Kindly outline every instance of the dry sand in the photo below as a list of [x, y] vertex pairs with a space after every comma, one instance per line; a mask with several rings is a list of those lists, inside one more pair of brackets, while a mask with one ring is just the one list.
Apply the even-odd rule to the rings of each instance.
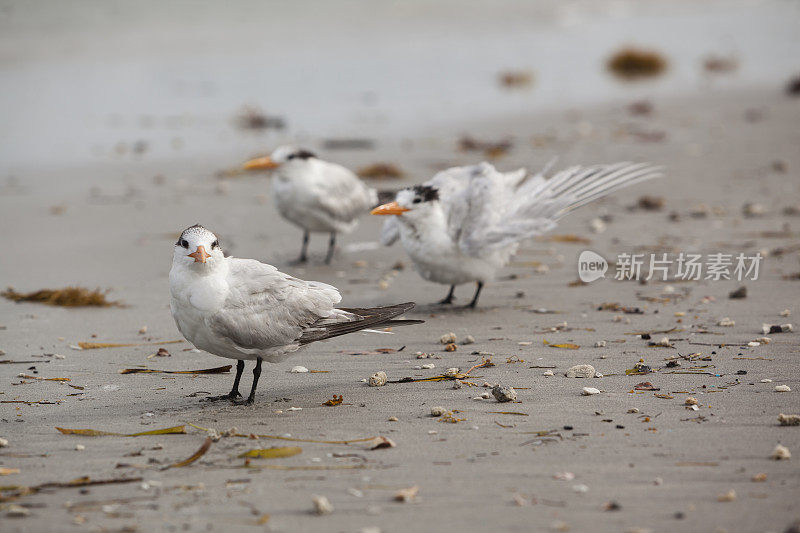
[[[552, 527], [581, 531], [781, 531], [798, 518], [800, 427], [778, 427], [778, 413], [800, 413], [797, 333], [770, 335], [773, 343], [756, 347], [693, 345], [699, 343], [746, 343], [760, 336], [761, 325], [796, 321], [798, 295], [798, 219], [781, 212], [798, 201], [800, 113], [796, 99], [765, 91], [658, 102], [651, 117], [632, 117], [620, 106], [463, 125], [433, 138], [413, 138], [401, 145], [388, 140], [369, 152], [328, 152], [324, 155], [354, 167], [379, 160], [398, 163], [410, 177], [380, 184], [393, 187], [422, 180], [444, 165], [477, 161], [482, 156], [455, 151], [455, 133], [462, 130], [485, 138], [514, 137], [515, 148], [497, 163], [501, 168], [536, 167], [558, 153], [559, 166], [624, 159], [647, 160], [666, 166], [666, 179], [640, 186], [574, 212], [554, 233], [586, 235], [592, 244], [533, 242], [525, 246], [499, 281], [487, 287], [476, 312], [452, 311], [427, 304], [445, 295], [446, 288], [419, 280], [399, 247], [378, 250], [362, 244], [376, 241], [380, 220], [366, 218], [355, 234], [343, 238], [333, 267], [290, 268], [301, 234], [279, 218], [270, 201], [265, 177], [215, 178], [215, 170], [237, 165], [236, 157], [207, 160], [126, 160], [24, 175], [0, 190], [2, 282], [23, 291], [72, 284], [113, 289], [109, 297], [126, 302], [127, 308], [65, 309], [0, 300], [0, 360], [35, 360], [33, 364], [0, 364], [1, 399], [56, 402], [40, 405], [0, 404], [1, 467], [21, 470], [2, 478], [1, 485], [32, 485], [87, 476], [95, 480], [140, 477], [144, 481], [103, 486], [49, 489], [13, 500], [31, 513], [26, 518], [2, 518], [3, 531], [86, 530], [160, 530], [385, 531], [545, 531]], [[268, 261], [298, 276], [337, 284], [349, 306], [413, 300], [421, 304], [410, 317], [426, 319], [425, 325], [398, 329], [393, 335], [359, 334], [312, 346], [285, 363], [266, 368], [255, 405], [247, 407], [200, 403], [201, 396], [228, 391], [233, 375], [118, 374], [122, 368], [197, 369], [229, 363], [181, 344], [162, 344], [180, 337], [169, 314], [167, 278], [175, 234], [195, 221], [215, 230], [231, 254]], [[577, 255], [586, 248], [610, 257], [624, 251], [770, 252], [744, 300], [729, 300], [728, 293], [743, 284], [734, 281], [638, 284], [607, 279], [575, 288]], [[365, 450], [361, 444], [337, 445], [223, 437], [190, 467], [160, 469], [189, 456], [205, 441], [204, 432], [187, 426], [187, 435], [85, 437], [60, 435], [55, 426], [131, 433], [190, 423], [212, 429], [335, 441], [382, 435], [397, 442], [394, 449]], [[492, 352], [493, 367], [473, 370], [475, 381], [516, 386], [521, 404], [472, 399], [490, 389], [467, 387], [455, 390], [451, 381], [392, 384], [373, 389], [360, 381], [381, 369], [392, 379], [435, 376], [451, 366], [466, 369], [481, 361], [478, 351]], [[668, 357], [695, 352], [711, 355], [707, 375], [666, 374], [624, 375], [640, 359], [660, 370]], [[248, 449], [297, 444], [303, 453], [287, 459], [252, 459], [251, 466], [281, 466], [287, 470], [247, 468], [237, 456]], [[631, 332], [672, 329], [674, 348], [652, 348]], [[580, 362], [594, 365], [604, 378], [569, 379], [562, 372]], [[145, 346], [76, 351], [69, 347], [80, 341], [152, 344]], [[658, 212], [630, 209], [641, 194], [664, 196], [665, 207]], [[438, 338], [449, 330], [477, 341], [446, 353]], [[625, 314], [596, 310], [605, 301], [641, 308], [645, 314]], [[428, 414], [434, 405], [457, 411], [458, 424], [443, 423]], [[312, 496], [325, 495], [336, 509], [324, 517], [313, 514]], [[591, 234], [588, 222], [603, 212], [612, 217], [604, 234]], [[745, 202], [762, 202], [768, 212], [761, 218], [742, 218]], [[84, 389], [18, 377], [20, 372], [45, 378], [65, 377]], [[630, 391], [640, 381], [650, 381], [670, 398]], [[420, 487], [413, 503], [392, 501], [397, 489]], [[789, 462], [768, 459], [778, 442], [796, 454]], [[630, 130], [664, 133], [665, 139], [646, 143]], [[577, 350], [546, 347], [544, 341], [580, 344]], [[324, 238], [311, 240], [315, 260], [324, 252]], [[709, 206], [706, 219], [689, 216], [700, 203]], [[342, 406], [321, 406], [335, 394], [345, 397]], [[699, 400], [698, 412], [683, 407], [687, 395]], [[146, 358], [163, 346], [173, 354], [168, 358]], [[288, 373], [295, 364], [325, 373]], [[586, 385], [604, 391], [595, 397], [580, 395]], [[465, 304], [473, 288], [461, 287], [456, 296]], [[672, 296], [667, 303], [647, 302], [646, 296]], [[733, 490], [737, 500], [720, 503], [718, 496]], [[716, 326], [723, 316], [735, 320], [735, 327]], [[543, 332], [566, 321], [569, 331]], [[434, 359], [416, 360], [418, 351], [434, 353]], [[554, 366], [555, 377], [543, 377], [544, 366]], [[792, 393], [774, 392], [778, 384], [790, 385]], [[564, 471], [574, 474], [572, 481], [553, 478]], [[620, 510], [603, 510], [607, 502], [616, 502]], [[241, 390], [249, 388], [250, 364]], [[534, 261], [550, 267], [538, 274]], [[414, 369], [432, 361], [433, 370]], [[390, 275], [398, 261], [406, 268]]]

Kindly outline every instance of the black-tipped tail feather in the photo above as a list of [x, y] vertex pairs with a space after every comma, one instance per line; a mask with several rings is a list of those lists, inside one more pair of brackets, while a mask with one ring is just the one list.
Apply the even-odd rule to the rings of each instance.
[[425, 322], [421, 320], [402, 319], [392, 320], [395, 318], [414, 308], [416, 303], [408, 302], [390, 306], [371, 308], [338, 308], [359, 318], [352, 320], [321, 325], [306, 332], [298, 339], [298, 344], [303, 345], [367, 329], [385, 326], [398, 326], [418, 324]]

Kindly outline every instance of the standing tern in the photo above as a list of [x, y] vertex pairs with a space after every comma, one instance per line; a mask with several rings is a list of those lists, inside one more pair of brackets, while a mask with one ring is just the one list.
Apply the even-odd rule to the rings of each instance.
[[376, 190], [368, 187], [351, 171], [343, 166], [317, 158], [312, 152], [293, 146], [281, 146], [273, 151], [271, 155], [247, 161], [243, 167], [248, 170], [277, 169], [271, 183], [272, 195], [280, 214], [287, 220], [303, 229], [304, 233], [299, 263], [307, 262], [307, 250], [311, 232], [324, 232], [330, 234], [329, 245], [324, 263], [329, 264], [333, 256], [337, 233], [349, 233], [356, 227], [358, 217], [378, 204], [378, 194]]
[[619, 189], [642, 181], [661, 176], [660, 168], [644, 163], [635, 164], [626, 162], [585, 167], [575, 166], [559, 172], [549, 179], [545, 177], [546, 169], [530, 177], [524, 169], [502, 174], [490, 164], [486, 162], [471, 166], [454, 167], [438, 173], [426, 183], [399, 191], [394, 201], [377, 207], [371, 213], [375, 215], [394, 215], [384, 223], [381, 240], [384, 245], [392, 245], [398, 238], [423, 279], [451, 286], [447, 297], [439, 303], [452, 304], [456, 285], [476, 281], [476, 291], [468, 307], [475, 307], [484, 284], [493, 279], [497, 270], [505, 265], [516, 252], [521, 241], [552, 230], [559, 219], [574, 209]]
[[[171, 313], [179, 330], [195, 347], [221, 357], [237, 359], [237, 371], [231, 393], [207, 400], [227, 399], [237, 403], [252, 404], [261, 372], [262, 360], [276, 364], [307, 344], [370, 328], [422, 323], [418, 320], [394, 320], [415, 306], [413, 302], [374, 308], [336, 308], [342, 297], [335, 287], [324, 283], [300, 280], [256, 260], [225, 257], [214, 234], [198, 224], [185, 229], [175, 245], [172, 266], [170, 272]], [[244, 368], [244, 360], [256, 360], [253, 383], [247, 400], [240, 402], [239, 384]]]

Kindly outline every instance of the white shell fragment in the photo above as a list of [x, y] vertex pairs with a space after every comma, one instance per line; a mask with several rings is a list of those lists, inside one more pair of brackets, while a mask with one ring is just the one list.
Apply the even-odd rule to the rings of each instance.
[[770, 457], [770, 458], [774, 460], [787, 460], [791, 458], [791, 454], [788, 448], [779, 444], [777, 444]]
[[429, 364], [425, 364], [421, 365], [421, 368], [424, 369], [431, 369], [435, 368], [435, 364], [431, 363], [427, 363]]
[[800, 415], [790, 414], [788, 415], [780, 413], [778, 416], [779, 425], [784, 426], [800, 426]]
[[599, 348], [606, 347], [607, 345], [607, 341], [603, 340], [595, 342], [594, 347]]
[[546, 377], [550, 377], [554, 376], [554, 372], [551, 370], [545, 370], [542, 375]]
[[458, 375], [459, 371], [459, 368], [455, 367], [451, 367], [446, 370], [444, 374], [445, 376], [450, 378], [454, 378]]
[[407, 503], [413, 501], [416, 497], [419, 490], [419, 486], [414, 486], [398, 490], [394, 495], [394, 500], [397, 501]]
[[321, 515], [329, 514], [333, 512], [334, 508], [328, 499], [324, 496], [316, 495], [312, 497], [312, 500], [316, 514]]
[[515, 401], [517, 397], [516, 391], [512, 387], [497, 385], [492, 389], [492, 393], [497, 401], [502, 403], [507, 402]]
[[309, 369], [303, 366], [295, 366], [289, 371], [292, 373], [308, 373]]
[[448, 410], [441, 406], [435, 406], [431, 408], [430, 413], [432, 417], [438, 417], [442, 416], [448, 412]]
[[776, 386], [775, 387], [775, 391], [778, 392], [791, 392], [792, 389], [787, 385], [778, 385]]
[[9, 441], [8, 440], [4, 438], [0, 438], [0, 448], [5, 447], [6, 447], [9, 445]]
[[719, 326], [726, 327], [731, 327], [735, 326], [735, 321], [731, 320], [729, 317], [725, 317], [719, 321], [717, 325]]
[[368, 385], [372, 387], [377, 387], [384, 386], [387, 381], [387, 374], [383, 371], [378, 371], [370, 376], [368, 380]]
[[564, 376], [571, 378], [590, 378], [594, 377], [596, 373], [595, 369], [592, 365], [586, 364], [580, 364], [574, 366], [567, 370]]
[[450, 332], [441, 336], [439, 342], [444, 345], [455, 343], [457, 340], [456, 334], [454, 332]]
[[601, 391], [599, 389], [591, 387], [584, 387], [582, 390], [581, 394], [585, 396], [594, 395], [600, 394]]
[[473, 336], [472, 335], [468, 335], [462, 340], [461, 344], [464, 345], [473, 344], [476, 342]]

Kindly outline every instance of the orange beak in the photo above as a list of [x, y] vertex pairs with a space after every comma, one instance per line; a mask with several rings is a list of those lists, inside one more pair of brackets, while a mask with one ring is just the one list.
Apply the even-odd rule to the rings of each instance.
[[375, 215], [400, 215], [410, 210], [401, 206], [395, 201], [378, 206], [373, 209], [370, 214]]
[[208, 257], [212, 256], [205, 251], [204, 246], [200, 245], [194, 253], [188, 254], [188, 256], [194, 258], [195, 262], [206, 263]]
[[242, 166], [246, 170], [257, 170], [272, 169], [276, 168], [280, 165], [274, 161], [268, 156], [257, 158], [248, 161]]

